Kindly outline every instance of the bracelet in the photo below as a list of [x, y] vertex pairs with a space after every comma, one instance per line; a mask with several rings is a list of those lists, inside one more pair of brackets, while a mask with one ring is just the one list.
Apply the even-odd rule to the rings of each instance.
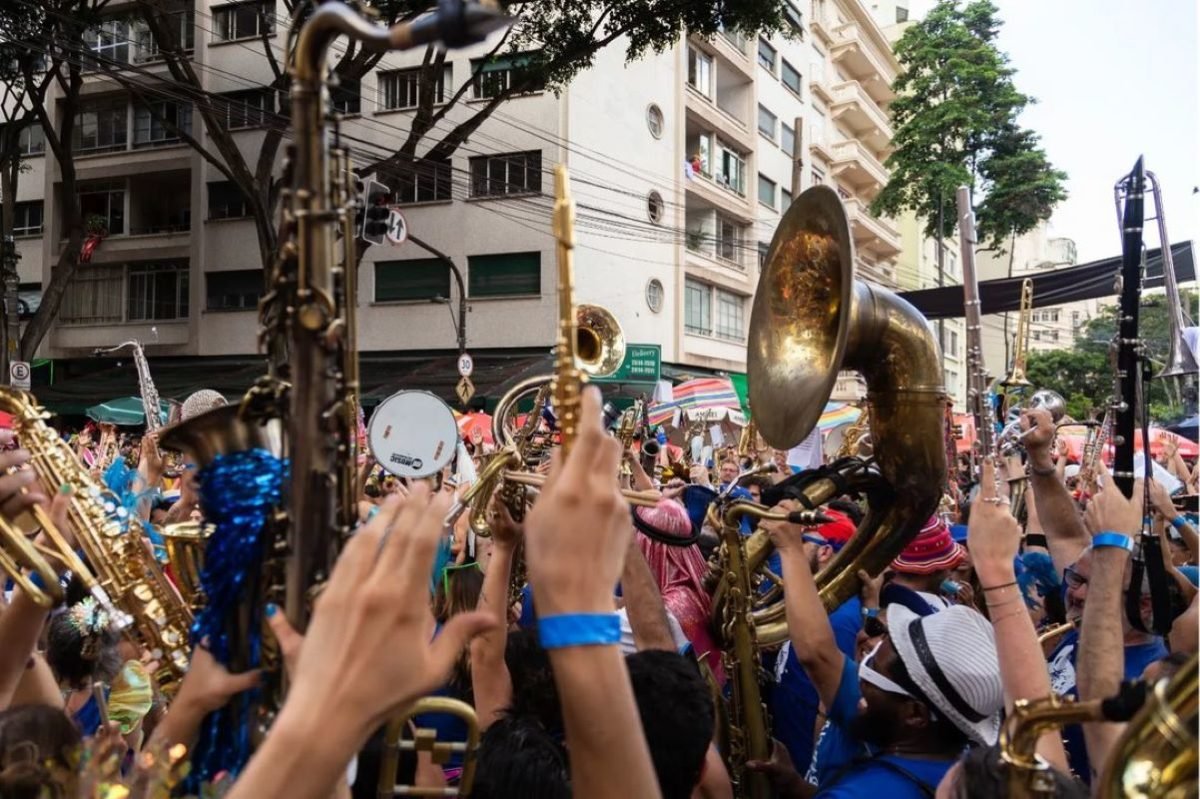
[[1170, 522], [1173, 528], [1177, 530], [1182, 530], [1186, 526], [1188, 526], [1188, 522], [1185, 516], [1181, 515], [1177, 515]]
[[869, 607], [864, 607], [861, 609], [861, 613], [864, 618], [874, 618], [878, 617], [880, 609], [875, 607], [867, 608]]
[[538, 632], [541, 645], [546, 649], [553, 649], [580, 646], [619, 644], [621, 636], [620, 616], [616, 613], [577, 613], [546, 616], [538, 619]]
[[1025, 535], [1025, 546], [1036, 546], [1041, 548], [1048, 549], [1048, 541], [1047, 536], [1043, 533], [1033, 533]]
[[1098, 548], [1107, 547], [1123, 549], [1127, 552], [1132, 552], [1134, 547], [1133, 539], [1128, 536], [1118, 533], [1110, 531], [1105, 531], [1095, 536], [1092, 541], [1092, 546], [1093, 550]]
[[1018, 584], [1016, 580], [1010, 582], [1004, 583], [994, 586], [981, 586], [982, 591], [986, 592], [995, 590], [999, 590], [1008, 587], [1015, 586]]

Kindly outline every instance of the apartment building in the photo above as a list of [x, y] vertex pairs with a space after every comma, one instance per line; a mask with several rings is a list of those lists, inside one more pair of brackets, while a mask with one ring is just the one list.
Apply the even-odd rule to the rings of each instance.
[[[665, 52], [626, 64], [621, 41], [600, 52], [594, 64], [559, 95], [535, 87], [503, 104], [444, 162], [385, 176], [414, 236], [453, 259], [465, 280], [467, 348], [478, 357], [544, 354], [554, 338], [557, 280], [551, 221], [554, 164], [569, 165], [577, 210], [576, 299], [612, 309], [630, 342], [661, 346], [662, 362], [684, 371], [743, 370], [750, 303], [761, 257], [795, 191], [819, 181], [836, 187], [850, 209], [860, 277], [894, 286], [901, 236], [892, 224], [871, 218], [864, 209], [887, 178], [881, 166], [890, 134], [885, 113], [896, 68], [881, 31], [858, 0], [816, 0], [810, 9], [788, 4], [789, 33], [755, 40], [727, 32], [707, 40], [691, 35]], [[175, 94], [150, 95], [156, 114], [104, 74], [88, 71], [73, 143], [85, 218], [108, 233], [68, 290], [58, 321], [39, 353], [62, 363], [89, 359], [94, 348], [138, 338], [151, 357], [222, 363], [255, 353], [261, 266], [253, 221], [240, 197], [217, 168], [161, 124], [163, 114], [204, 144], [209, 138], [192, 106]], [[240, 146], [253, 160], [270, 130], [287, 126], [285, 99], [264, 88], [274, 77], [262, 38], [282, 57], [287, 19], [273, 1], [179, 0], [179, 32], [205, 89]], [[444, 260], [410, 241], [396, 247], [371, 246], [362, 258], [358, 297], [359, 349], [377, 359], [453, 351], [459, 288]], [[421, 53], [392, 53], [356, 84], [334, 87], [340, 133], [361, 168], [394, 151], [409, 131], [421, 80]], [[20, 187], [17, 230], [22, 286], [34, 303], [62, 245], [61, 170], [32, 130]], [[433, 90], [438, 109], [461, 90], [464, 98], [439, 121], [419, 152], [474, 114], [519, 72], [521, 57], [490, 57], [486, 45], [450, 54]], [[137, 21], [132, 3], [113, 2], [88, 42], [91, 50], [143, 74], [167, 74], [150, 35]]]

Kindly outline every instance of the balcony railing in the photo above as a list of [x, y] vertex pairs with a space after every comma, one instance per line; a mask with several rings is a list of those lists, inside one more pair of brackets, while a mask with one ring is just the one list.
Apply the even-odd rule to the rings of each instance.
[[841, 177], [849, 183], [864, 190], [873, 197], [888, 181], [888, 172], [875, 156], [857, 140], [844, 140], [835, 143], [832, 148], [833, 156], [833, 170], [835, 175]]
[[847, 23], [834, 30], [835, 39], [830, 51], [832, 57], [854, 78], [862, 82], [872, 97], [879, 101], [890, 101], [895, 95], [890, 86], [898, 74], [890, 49], [884, 54], [877, 53], [873, 42], [867, 40], [859, 26], [854, 23]]
[[891, 140], [893, 132], [887, 115], [867, 92], [859, 81], [852, 80], [837, 84], [832, 87], [831, 111], [835, 118], [844, 118], [855, 131], [878, 131], [873, 138], [882, 140], [877, 149], [881, 149]]

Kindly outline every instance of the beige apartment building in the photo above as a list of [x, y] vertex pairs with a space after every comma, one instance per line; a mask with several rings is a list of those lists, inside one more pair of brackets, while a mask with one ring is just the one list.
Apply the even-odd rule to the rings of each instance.
[[[837, 188], [850, 212], [860, 277], [896, 288], [902, 241], [896, 225], [870, 217], [865, 208], [886, 181], [887, 109], [897, 68], [885, 35], [860, 0], [797, 0], [786, 7], [794, 28], [785, 36], [749, 40], [733, 34], [687, 38], [665, 52], [627, 65], [621, 41], [611, 45], [564, 92], [531, 91], [501, 105], [449, 159], [425, 173], [392, 178], [395, 200], [414, 235], [451, 258], [465, 278], [467, 349], [502, 377], [507, 360], [544, 360], [555, 333], [557, 276], [550, 222], [555, 164], [568, 165], [577, 206], [576, 301], [602, 304], [616, 315], [629, 342], [660, 346], [664, 371], [681, 374], [744, 370], [750, 301], [757, 282], [759, 261], [795, 191], [821, 181]], [[70, 287], [58, 321], [38, 354], [57, 362], [59, 380], [97, 368], [91, 351], [134, 338], [144, 343], [152, 364], [221, 378], [236, 364], [253, 373], [261, 274], [254, 226], [237, 194], [215, 167], [164, 129], [156, 117], [106, 75], [88, 72], [73, 146], [86, 217], [102, 221], [109, 233]], [[360, 351], [383, 382], [423, 363], [424, 379], [446, 385], [442, 371], [452, 372], [458, 286], [446, 264], [410, 241], [395, 247], [371, 246], [361, 261], [358, 301]], [[179, 31], [211, 101], [225, 109], [227, 125], [244, 151], [254, 158], [268, 129], [287, 125], [283, 100], [265, 87], [273, 78], [262, 35], [280, 58], [286, 35], [285, 16], [262, 30], [257, 2], [198, 0], [180, 0]], [[356, 85], [338, 87], [340, 131], [362, 167], [395, 150], [409, 130], [418, 91], [421, 54], [392, 53]], [[17, 233], [23, 294], [34, 303], [62, 244], [59, 167], [34, 132], [20, 185]], [[437, 138], [473, 114], [510, 80], [519, 57], [486, 59], [487, 45], [450, 54], [434, 92], [441, 103], [463, 88], [465, 98], [434, 129]], [[113, 2], [89, 46], [141, 75], [167, 74], [131, 3]], [[189, 104], [168, 93], [152, 102], [202, 142], [208, 135]], [[799, 186], [793, 185], [795, 139], [801, 154]]]

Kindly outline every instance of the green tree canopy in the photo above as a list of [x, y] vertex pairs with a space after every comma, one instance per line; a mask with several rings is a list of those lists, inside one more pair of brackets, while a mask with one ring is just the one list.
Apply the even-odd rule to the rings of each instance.
[[973, 191], [980, 243], [997, 249], [1009, 236], [1023, 234], [1048, 217], [1055, 204], [1065, 199], [1065, 173], [1053, 169], [1035, 133], [1017, 125], [1017, 116], [1033, 100], [1016, 89], [1008, 57], [998, 49], [996, 41], [1001, 23], [990, 0], [974, 0], [963, 6], [956, 0], [941, 0], [924, 19], [907, 29], [896, 45], [896, 56], [903, 70], [894, 87], [898, 95], [890, 110], [895, 130], [892, 153], [885, 164], [892, 172], [888, 183], [872, 203], [872, 213], [893, 216], [910, 209], [927, 220], [927, 233], [941, 238], [955, 227], [954, 196], [958, 185], [970, 185]]

